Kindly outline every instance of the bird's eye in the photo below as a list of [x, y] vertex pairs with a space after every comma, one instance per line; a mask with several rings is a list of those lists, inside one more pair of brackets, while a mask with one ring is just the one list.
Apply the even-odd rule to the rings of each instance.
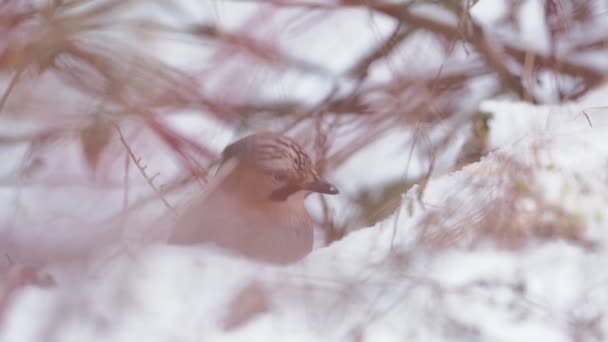
[[286, 172], [274, 172], [272, 176], [273, 176], [273, 179], [277, 182], [283, 182], [287, 180], [289, 176]]

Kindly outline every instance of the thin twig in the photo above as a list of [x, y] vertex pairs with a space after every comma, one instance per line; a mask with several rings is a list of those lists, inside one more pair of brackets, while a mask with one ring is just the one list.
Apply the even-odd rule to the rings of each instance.
[[177, 215], [174, 207], [170, 205], [163, 195], [161, 191], [154, 185], [153, 180], [146, 174], [145, 170], [146, 166], [141, 166], [141, 158], [137, 158], [128, 144], [125, 139], [120, 128], [116, 123], [114, 126], [119, 135], [120, 140], [130, 157], [133, 162], [137, 167], [140, 172], [149, 185], [154, 191], [158, 196], [159, 198], [167, 208], [171, 210], [174, 215]]
[[[587, 114], [585, 110], [582, 111], [582, 112], [588, 122], [590, 127], [593, 127], [590, 119], [588, 114]], [[603, 108], [605, 107], [600, 107], [600, 109]]]
[[6, 89], [3, 94], [1, 99], [0, 100], [0, 113], [1, 113], [7, 101], [10, 94], [18, 82], [23, 71], [23, 68], [19, 68], [15, 73]]

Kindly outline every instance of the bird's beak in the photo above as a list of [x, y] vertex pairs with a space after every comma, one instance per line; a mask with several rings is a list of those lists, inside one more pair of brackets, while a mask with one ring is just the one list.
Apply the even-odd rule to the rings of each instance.
[[302, 186], [302, 189], [307, 190], [314, 192], [326, 194], [338, 194], [339, 192], [337, 188], [333, 185], [317, 176], [316, 176], [313, 181], [306, 183]]

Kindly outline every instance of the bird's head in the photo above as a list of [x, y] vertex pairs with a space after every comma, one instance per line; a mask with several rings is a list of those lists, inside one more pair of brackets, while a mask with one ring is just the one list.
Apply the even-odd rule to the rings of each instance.
[[228, 162], [236, 162], [236, 166], [232, 172], [231, 178], [237, 182], [241, 188], [245, 188], [258, 193], [261, 197], [280, 202], [285, 201], [296, 193], [304, 193], [315, 192], [325, 194], [338, 194], [337, 188], [322, 178], [317, 172], [310, 158], [300, 145], [291, 139], [281, 134], [268, 132], [250, 135], [226, 147], [222, 154], [222, 166]]

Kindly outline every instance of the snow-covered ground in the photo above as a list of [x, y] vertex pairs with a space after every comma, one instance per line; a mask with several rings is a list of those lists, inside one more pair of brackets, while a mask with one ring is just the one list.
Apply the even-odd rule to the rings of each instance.
[[[26, 229], [11, 232], [23, 245], [16, 249], [23, 254], [6, 253], [10, 272], [0, 276], [0, 342], [65, 341], [340, 341], [602, 341], [608, 339], [608, 151], [607, 87], [601, 88], [576, 103], [557, 106], [540, 106], [496, 100], [482, 102], [480, 110], [492, 113], [490, 136], [491, 153], [481, 161], [454, 172], [437, 171], [426, 187], [416, 186], [403, 196], [403, 206], [378, 225], [358, 230], [330, 246], [319, 248], [299, 263], [284, 267], [257, 264], [210, 249], [138, 244], [138, 232], [125, 232], [126, 244], [105, 249], [84, 271], [73, 259], [88, 254], [89, 249], [117, 239], [126, 223], [116, 226], [101, 219], [120, 210], [124, 193], [122, 183], [65, 190], [31, 186], [0, 188], [1, 204], [30, 221]], [[326, 20], [301, 37], [296, 22], [278, 38], [292, 55], [337, 73], [347, 68], [352, 56], [364, 52], [371, 41], [391, 31], [391, 21], [355, 10], [338, 14], [349, 20]], [[395, 130], [360, 152], [329, 176], [347, 196], [361, 187], [403, 176], [408, 157], [407, 133]], [[274, 80], [273, 85], [257, 89], [254, 76], [237, 95], [274, 99], [295, 98], [311, 102], [323, 97], [327, 80], [317, 75], [275, 74], [262, 70], [259, 74]], [[203, 139], [217, 151], [235, 138], [233, 130], [185, 114], [172, 116], [171, 125], [185, 134]], [[254, 2], [218, 2], [213, 11], [223, 26], [235, 30], [257, 8]], [[172, 178], [179, 169], [172, 159], [126, 136], [153, 171], [160, 171], [159, 184]], [[54, 260], [71, 262], [49, 266], [42, 273], [51, 275], [56, 282], [16, 286], [7, 298], [6, 287], [17, 284], [29, 270], [12, 263], [42, 263], [51, 253]], [[534, 21], [540, 9], [534, 1], [528, 1], [525, 31], [532, 41], [521, 42], [546, 51], [544, 24]], [[485, 26], [492, 27], [509, 5], [507, 1], [480, 1], [471, 14]], [[431, 71], [443, 63], [423, 40], [424, 48], [395, 62], [426, 65]], [[193, 50], [168, 49], [165, 57], [171, 65], [192, 65]], [[2, 174], [14, 170], [25, 150], [22, 146], [3, 152]], [[134, 176], [130, 182], [132, 199], [150, 191], [143, 179]], [[371, 80], [385, 80], [394, 71], [389, 65], [373, 67]], [[313, 44], [338, 44], [353, 36], [359, 37], [356, 43], [330, 50]], [[339, 217], [345, 205], [338, 195], [328, 201]], [[76, 144], [56, 146], [64, 155], [81, 153]], [[67, 169], [65, 160], [52, 160], [46, 170]], [[67, 213], [92, 222], [90, 227], [73, 227], [83, 220], [71, 220]], [[163, 206], [158, 205], [141, 215], [150, 217]], [[336, 33], [323, 42], [316, 38], [325, 32]], [[298, 11], [284, 15], [287, 22], [300, 15]], [[371, 20], [373, 31], [358, 22]], [[0, 129], [17, 130], [1, 121]], [[236, 12], [232, 6], [244, 6], [250, 9]], [[43, 208], [45, 212], [28, 212], [29, 208]], [[201, 59], [213, 54], [199, 51]], [[0, 210], [0, 223], [5, 224], [4, 213]], [[553, 88], [545, 98], [554, 98]], [[203, 12], [189, 11], [194, 17]], [[477, 98], [470, 105], [477, 108]]]
[[[603, 88], [578, 103], [557, 107], [490, 101], [481, 107], [494, 114], [490, 139], [494, 150], [480, 162], [430, 180], [419, 201], [416, 187], [404, 195], [403, 207], [381, 224], [358, 231], [327, 247], [318, 249], [298, 264], [282, 267], [257, 264], [212, 250], [158, 245], [128, 247], [131, 252], [105, 258], [88, 276], [57, 274], [55, 287], [26, 286], [14, 295], [0, 334], [1, 341], [253, 341], [457, 341], [602, 341], [608, 333], [608, 254], [604, 246], [608, 240], [608, 139], [608, 127], [603, 110], [597, 109], [608, 90]], [[371, 151], [367, 158], [379, 156]]]

